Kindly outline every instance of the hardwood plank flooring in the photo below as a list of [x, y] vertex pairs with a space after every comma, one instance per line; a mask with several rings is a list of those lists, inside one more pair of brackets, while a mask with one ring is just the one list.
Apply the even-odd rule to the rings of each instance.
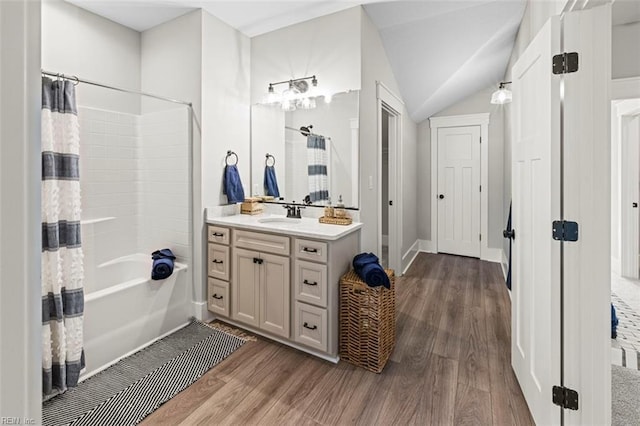
[[343, 362], [335, 365], [263, 338], [249, 342], [143, 421], [143, 425], [243, 425], [337, 425], [350, 424], [373, 425], [468, 425], [530, 425], [534, 424], [510, 364], [510, 301], [499, 265], [463, 257], [420, 253], [405, 276], [397, 279], [397, 339], [394, 353], [381, 374], [372, 373]]

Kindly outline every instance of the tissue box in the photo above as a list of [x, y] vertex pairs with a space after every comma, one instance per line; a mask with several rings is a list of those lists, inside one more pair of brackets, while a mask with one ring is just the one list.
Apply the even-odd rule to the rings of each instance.
[[263, 213], [263, 204], [257, 201], [260, 199], [252, 197], [253, 198], [247, 198], [241, 205], [241, 214], [255, 215]]

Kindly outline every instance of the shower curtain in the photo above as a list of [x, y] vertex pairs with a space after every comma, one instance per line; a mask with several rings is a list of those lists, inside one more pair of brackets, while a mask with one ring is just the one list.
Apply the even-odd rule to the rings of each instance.
[[42, 125], [41, 129], [42, 157], [42, 184], [41, 189], [42, 211], [42, 296], [43, 392], [45, 396], [76, 386], [81, 372], [85, 366], [83, 348], [83, 313], [84, 309], [83, 270], [80, 225], [81, 204], [79, 174], [79, 130], [74, 83], [66, 80], [42, 78]]
[[327, 169], [327, 150], [325, 136], [310, 134], [307, 137], [308, 180], [309, 192], [309, 197], [311, 202], [326, 200], [329, 198]]

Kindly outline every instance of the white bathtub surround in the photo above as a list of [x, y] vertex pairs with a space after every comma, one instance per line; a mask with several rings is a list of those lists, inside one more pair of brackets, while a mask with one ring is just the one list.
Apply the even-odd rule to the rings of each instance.
[[126, 356], [152, 343], [156, 340], [188, 323], [189, 315], [190, 292], [187, 265], [176, 261], [173, 274], [165, 280], [150, 280], [152, 261], [150, 256], [140, 253], [115, 259], [100, 265], [96, 271], [97, 280], [92, 283], [85, 296], [85, 335], [86, 371], [81, 378], [83, 380], [111, 365]]

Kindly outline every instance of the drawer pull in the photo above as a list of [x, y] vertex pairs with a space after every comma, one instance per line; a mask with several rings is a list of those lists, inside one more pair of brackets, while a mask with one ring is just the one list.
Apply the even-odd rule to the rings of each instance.
[[212, 263], [217, 264], [221, 264], [224, 262], [221, 260], [214, 259], [213, 258]]
[[318, 253], [318, 249], [315, 248], [303, 247], [303, 251], [309, 253]]
[[215, 293], [212, 297], [217, 300], [219, 300], [223, 299], [223, 296], [216, 294]]
[[257, 258], [253, 258], [253, 263], [255, 264], [259, 264], [260, 266], [263, 262], [263, 259]]
[[311, 330], [315, 330], [317, 329], [317, 325], [309, 326], [307, 322], [304, 322], [303, 327], [304, 327]]
[[316, 286], [319, 284], [316, 282], [311, 282], [306, 279], [305, 280], [304, 278], [303, 283], [310, 286]]
[[215, 232], [211, 235], [214, 237], [222, 237], [225, 235], [222, 233]]

